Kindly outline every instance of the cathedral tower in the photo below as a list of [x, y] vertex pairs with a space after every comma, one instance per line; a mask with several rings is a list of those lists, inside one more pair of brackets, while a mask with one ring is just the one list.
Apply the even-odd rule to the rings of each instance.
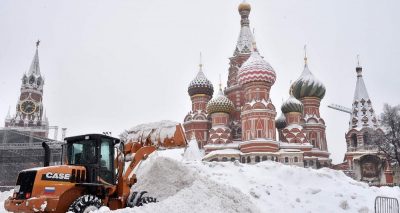
[[287, 125], [281, 130], [282, 132], [283, 140], [280, 141], [291, 143], [300, 143], [302, 144], [307, 142], [306, 135], [303, 128], [300, 124], [300, 122], [303, 112], [303, 104], [298, 100], [290, 93], [290, 97], [283, 103], [281, 109], [285, 116]]
[[200, 149], [206, 144], [209, 137], [209, 130], [211, 127], [211, 122], [208, 115], [206, 111], [206, 107], [208, 102], [211, 98], [214, 92], [212, 83], [207, 79], [202, 70], [202, 62], [199, 65], [199, 70], [196, 76], [190, 83], [188, 89], [188, 93], [191, 99], [192, 105], [192, 110], [185, 116], [183, 124], [187, 138], [191, 138], [194, 133], [196, 139], [199, 143]]
[[320, 115], [319, 107], [321, 101], [325, 95], [326, 89], [322, 82], [317, 79], [311, 72], [308, 67], [307, 58], [305, 54], [304, 62], [305, 60], [304, 69], [302, 73], [298, 79], [291, 85], [291, 89], [294, 97], [302, 102], [304, 106], [304, 111], [301, 123], [307, 135], [308, 140], [312, 145], [315, 153], [307, 153], [310, 155], [320, 158], [320, 163], [325, 161], [328, 165], [329, 155], [326, 139], [325, 128], [326, 128], [324, 119]]
[[43, 101], [43, 93], [44, 79], [41, 74], [40, 69], [39, 63], [38, 48], [40, 41], [37, 41], [35, 54], [32, 61], [29, 71], [22, 76], [21, 93], [18, 101], [16, 107], [16, 114], [12, 118], [9, 113], [5, 121], [5, 127], [14, 128], [18, 129], [22, 131], [28, 131], [37, 136], [42, 137], [48, 137], [48, 122], [47, 118], [44, 113], [42, 99]]
[[240, 25], [241, 25], [240, 31], [237, 43], [233, 55], [229, 60], [229, 72], [228, 76], [227, 87], [225, 91], [226, 96], [234, 103], [235, 108], [231, 115], [232, 120], [231, 124], [232, 130], [232, 135], [234, 140], [241, 140], [242, 136], [241, 121], [240, 114], [240, 110], [244, 103], [244, 93], [238, 81], [238, 76], [239, 70], [242, 65], [250, 56], [253, 46], [252, 44], [254, 40], [253, 35], [250, 28], [249, 21], [249, 15], [251, 10], [251, 6], [246, 2], [242, 2], [238, 8], [239, 13], [241, 17]]
[[232, 142], [231, 130], [229, 127], [229, 114], [234, 110], [234, 106], [232, 102], [226, 97], [224, 95], [222, 91], [221, 84], [220, 87], [219, 92], [217, 96], [209, 101], [207, 105], [207, 114], [211, 115], [212, 123], [212, 127], [210, 130], [210, 137], [207, 144], [226, 144]]
[[240, 68], [238, 76], [238, 81], [244, 91], [244, 99], [245, 103], [241, 111], [242, 133], [242, 139], [245, 143], [241, 147], [241, 152], [268, 151], [278, 151], [278, 145], [276, 141], [276, 133], [275, 124], [276, 110], [270, 99], [270, 90], [276, 79], [276, 75], [274, 70], [269, 63], [262, 58], [259, 53], [254, 42], [253, 43], [253, 50], [248, 60]]

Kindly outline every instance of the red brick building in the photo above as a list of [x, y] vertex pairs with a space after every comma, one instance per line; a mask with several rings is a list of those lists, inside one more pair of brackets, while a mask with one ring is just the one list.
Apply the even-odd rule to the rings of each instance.
[[189, 85], [188, 92], [192, 101], [192, 109], [186, 116], [184, 120], [184, 126], [188, 139], [194, 134], [200, 145], [204, 149], [206, 154], [203, 160], [215, 161], [239, 160], [244, 163], [254, 163], [266, 160], [279, 161], [288, 164], [317, 168], [330, 165], [329, 153], [327, 147], [325, 132], [325, 124], [319, 113], [320, 102], [325, 94], [325, 86], [313, 76], [308, 67], [306, 58], [303, 74], [291, 85], [289, 99], [282, 104], [282, 114], [276, 121], [277, 111], [270, 97], [270, 92], [275, 82], [277, 74], [270, 64], [263, 58], [256, 46], [256, 42], [250, 28], [249, 16], [251, 9], [250, 3], [242, 2], [238, 9], [241, 19], [239, 37], [233, 55], [229, 59], [227, 87], [223, 92], [221, 88], [218, 95], [211, 99], [213, 92], [213, 85], [205, 76], [200, 66], [199, 73]]

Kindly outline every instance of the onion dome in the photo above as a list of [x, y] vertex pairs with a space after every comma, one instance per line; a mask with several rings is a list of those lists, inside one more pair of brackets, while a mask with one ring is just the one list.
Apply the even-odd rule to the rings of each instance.
[[[275, 83], [276, 77], [275, 71], [273, 69], [270, 64], [261, 57], [258, 51], [257, 52], [255, 48], [251, 54], [247, 61], [243, 64], [239, 70], [238, 76], [238, 80], [241, 85], [252, 82], [256, 82], [260, 81], [265, 82], [272, 86]], [[255, 47], [255, 44], [252, 45]]]
[[240, 12], [245, 10], [250, 11], [251, 11], [251, 7], [250, 4], [244, 1], [238, 6], [238, 11]]
[[311, 72], [308, 67], [307, 62], [307, 58], [305, 58], [305, 64], [304, 69], [300, 77], [291, 85], [291, 89], [295, 98], [300, 99], [306, 97], [316, 97], [320, 99], [324, 97], [326, 91], [325, 87], [322, 82], [315, 78], [315, 77]]
[[192, 96], [198, 94], [205, 94], [211, 96], [213, 95], [213, 91], [214, 92], [212, 83], [207, 79], [202, 70], [202, 66], [200, 63], [200, 68], [198, 73], [196, 77], [191, 81], [188, 88], [188, 92], [190, 96]]
[[302, 102], [297, 99], [292, 95], [284, 102], [283, 103], [281, 109], [282, 112], [286, 114], [286, 113], [295, 112], [303, 113], [303, 106]]
[[286, 127], [287, 126], [286, 119], [285, 115], [282, 112], [279, 117], [275, 120], [275, 125], [277, 129], [282, 129]]
[[225, 113], [229, 113], [228, 114], [234, 110], [234, 105], [231, 100], [228, 99], [223, 93], [221, 87], [220, 89], [218, 95], [210, 100], [207, 105], [207, 113], [210, 114], [221, 112]]

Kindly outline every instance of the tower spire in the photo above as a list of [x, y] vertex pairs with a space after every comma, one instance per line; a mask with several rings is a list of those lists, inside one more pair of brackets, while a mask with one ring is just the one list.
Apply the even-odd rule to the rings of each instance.
[[202, 61], [202, 54], [200, 51], [199, 60], [199, 68], [201, 71], [203, 66]]
[[307, 65], [307, 59], [308, 61], [307, 54], [307, 47], [308, 46], [304, 45], [304, 62], [306, 67]]
[[239, 5], [238, 10], [241, 17], [241, 22], [240, 20], [241, 27], [240, 31], [239, 36], [234, 54], [234, 56], [240, 54], [249, 54], [251, 53], [253, 49], [252, 47], [253, 35], [250, 28], [249, 23], [249, 19], [248, 19], [251, 9], [251, 8], [250, 4], [245, 1], [244, 1]]
[[42, 75], [40, 73], [39, 59], [38, 52], [38, 47], [40, 43], [40, 40], [37, 40], [36, 45], [36, 49], [35, 54], [30, 67], [28, 73], [28, 75], [33, 75], [31, 74], [38, 76]]
[[6, 118], [6, 120], [10, 120], [11, 118], [10, 109], [10, 105], [8, 111]]

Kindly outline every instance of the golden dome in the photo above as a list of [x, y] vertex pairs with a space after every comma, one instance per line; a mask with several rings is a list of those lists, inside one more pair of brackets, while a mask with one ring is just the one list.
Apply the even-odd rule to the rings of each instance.
[[239, 5], [238, 10], [240, 12], [244, 10], [246, 10], [250, 11], [251, 9], [251, 8], [250, 4], [244, 1]]

